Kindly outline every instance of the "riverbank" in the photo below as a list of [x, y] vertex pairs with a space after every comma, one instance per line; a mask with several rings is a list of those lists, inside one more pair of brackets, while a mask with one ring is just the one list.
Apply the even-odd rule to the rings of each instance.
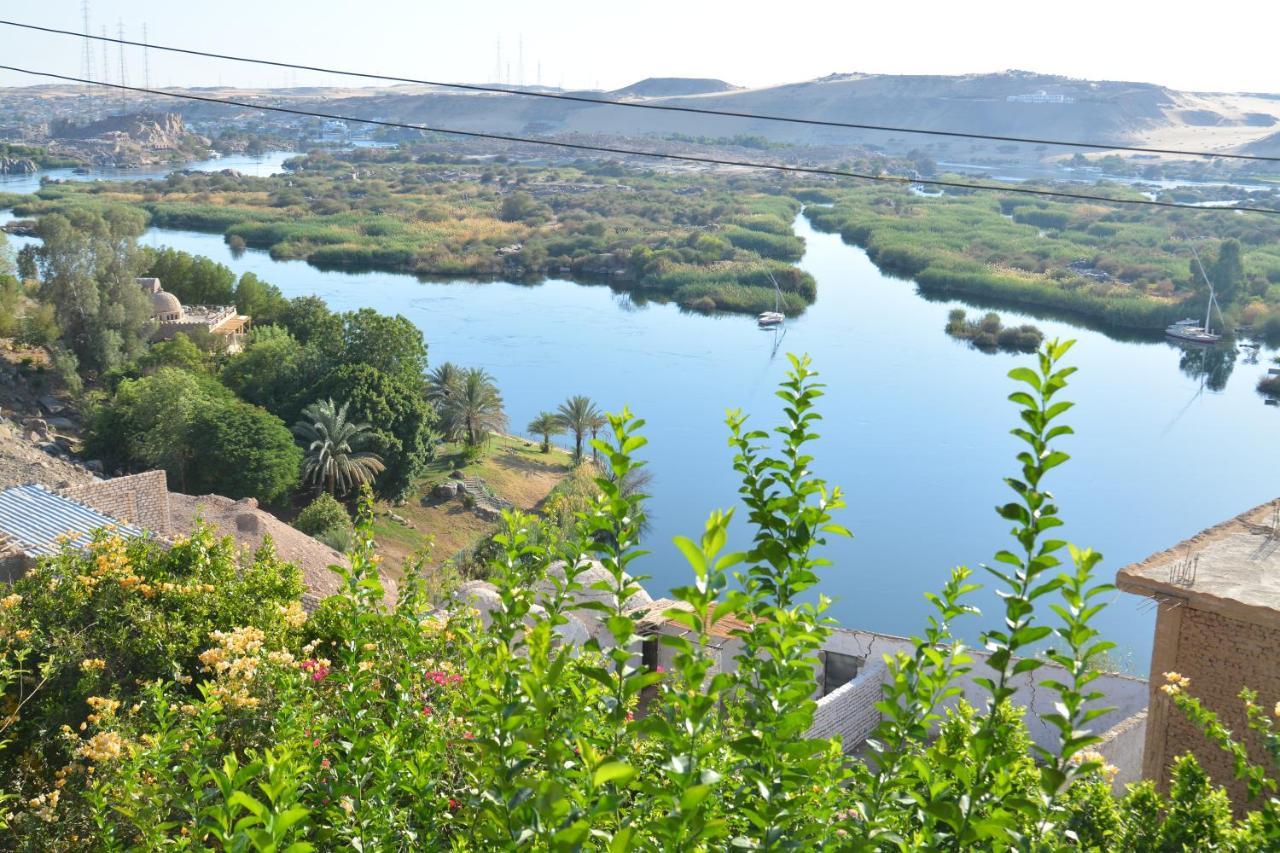
[[[1118, 328], [1159, 331], [1175, 320], [1202, 310], [1201, 282], [1191, 269], [1191, 251], [1183, 235], [1188, 227], [1184, 216], [1174, 219], [1164, 212], [1122, 210], [1101, 205], [1034, 201], [975, 193], [922, 198], [900, 190], [872, 187], [824, 191], [814, 196], [827, 204], [806, 206], [804, 213], [814, 227], [862, 248], [882, 271], [914, 280], [922, 291], [943, 296], [963, 296], [1067, 313]], [[1240, 240], [1244, 268], [1234, 309], [1228, 309], [1229, 320], [1248, 315], [1259, 329], [1274, 325], [1280, 332], [1280, 218], [1205, 211], [1193, 223], [1202, 255], [1215, 250], [1219, 240]]]
[[544, 455], [536, 441], [508, 435], [494, 435], [480, 457], [468, 458], [459, 445], [442, 444], [420, 478], [415, 481], [411, 499], [401, 504], [378, 503], [374, 530], [379, 552], [385, 557], [385, 566], [397, 578], [405, 563], [416, 554], [427, 553], [427, 566], [435, 568], [456, 559], [499, 530], [498, 512], [507, 508], [536, 513], [550, 494], [573, 472], [572, 456], [556, 446]]
[[794, 317], [816, 298], [815, 280], [794, 265], [805, 249], [791, 225], [802, 204], [761, 178], [712, 173], [682, 174], [625, 171], [603, 164], [538, 168], [461, 159], [422, 162], [398, 150], [364, 150], [316, 153], [289, 161], [287, 176], [253, 177], [231, 170], [209, 174], [175, 173], [161, 181], [96, 183], [45, 183], [34, 197], [0, 196], [0, 205], [21, 216], [122, 204], [145, 210], [153, 226], [218, 233], [234, 245], [265, 249], [277, 260], [304, 260], [319, 269], [404, 271], [423, 279], [496, 278], [534, 282], [561, 274], [705, 313], [720, 311], [754, 313], [779, 307]]

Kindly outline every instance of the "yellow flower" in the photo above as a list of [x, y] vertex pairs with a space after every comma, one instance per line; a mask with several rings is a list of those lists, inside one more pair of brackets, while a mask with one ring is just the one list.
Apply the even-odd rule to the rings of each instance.
[[354, 804], [350, 796], [345, 796], [341, 798], [339, 805], [346, 814], [350, 815], [354, 813]]
[[80, 747], [79, 754], [83, 757], [98, 763], [114, 760], [122, 756], [126, 746], [126, 741], [116, 732], [98, 732]]
[[1167, 683], [1161, 687], [1162, 692], [1170, 696], [1176, 696], [1183, 692], [1190, 684], [1190, 679], [1176, 672], [1166, 672], [1164, 675]]
[[29, 639], [32, 634], [32, 631], [27, 629], [17, 629], [14, 635], [18, 640], [23, 641]]
[[101, 672], [105, 667], [105, 660], [98, 658], [90, 658], [82, 661], [80, 665], [81, 669], [86, 672]]
[[296, 629], [300, 628], [306, 623], [307, 615], [300, 602], [294, 601], [287, 605], [281, 605], [279, 609], [287, 625], [292, 628]]
[[7, 596], [0, 600], [0, 608], [6, 609], [12, 609], [22, 602], [23, 596], [15, 593]]

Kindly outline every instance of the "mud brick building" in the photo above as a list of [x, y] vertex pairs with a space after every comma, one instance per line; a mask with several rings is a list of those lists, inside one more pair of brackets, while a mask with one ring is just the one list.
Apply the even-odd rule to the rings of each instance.
[[1271, 766], [1257, 739], [1248, 735], [1240, 692], [1245, 686], [1258, 692], [1262, 707], [1271, 710], [1280, 699], [1280, 498], [1210, 528], [1185, 541], [1117, 572], [1119, 589], [1154, 599], [1158, 608], [1150, 674], [1151, 689], [1142, 774], [1165, 787], [1173, 759], [1192, 751], [1214, 781], [1227, 787], [1237, 805], [1245, 803], [1245, 787], [1235, 780], [1231, 759], [1193, 726], [1160, 689], [1168, 671], [1190, 678], [1189, 691], [1219, 715], [1229, 730], [1244, 738], [1256, 763]]

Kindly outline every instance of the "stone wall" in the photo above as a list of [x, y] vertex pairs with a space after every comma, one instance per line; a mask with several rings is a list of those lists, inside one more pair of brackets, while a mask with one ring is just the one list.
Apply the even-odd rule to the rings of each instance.
[[165, 472], [157, 470], [65, 488], [62, 493], [122, 522], [132, 524], [163, 537], [171, 536], [172, 530], [168, 492]]
[[858, 748], [869, 736], [882, 717], [874, 705], [882, 697], [881, 686], [887, 674], [883, 661], [868, 663], [855, 679], [818, 700], [812, 725], [807, 734], [811, 738], [826, 738], [841, 735], [845, 752]]
[[[1226, 786], [1235, 803], [1245, 803], [1245, 786], [1234, 779], [1233, 763], [1226, 753], [1212, 744], [1158, 688], [1164, 683], [1163, 672], [1174, 671], [1191, 680], [1189, 692], [1200, 698], [1206, 707], [1218, 713], [1224, 725], [1239, 736], [1247, 732], [1245, 713], [1238, 693], [1246, 686], [1258, 692], [1261, 705], [1270, 712], [1280, 698], [1280, 668], [1276, 657], [1280, 649], [1280, 628], [1261, 625], [1170, 601], [1161, 605], [1156, 632], [1156, 647], [1153, 655], [1151, 711], [1143, 774], [1166, 787], [1169, 769], [1174, 759], [1190, 750], [1215, 782]], [[1250, 733], [1244, 737], [1254, 761], [1271, 768], [1257, 738]]]
[[1112, 790], [1118, 796], [1124, 794], [1128, 785], [1142, 780], [1144, 744], [1147, 730], [1147, 711], [1143, 710], [1124, 720], [1102, 734], [1102, 742], [1096, 746], [1096, 750], [1103, 756], [1107, 763], [1114, 766], [1117, 772], [1112, 781]]

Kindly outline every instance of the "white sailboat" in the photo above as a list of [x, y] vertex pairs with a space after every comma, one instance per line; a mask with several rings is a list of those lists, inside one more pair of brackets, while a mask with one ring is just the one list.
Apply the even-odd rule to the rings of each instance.
[[[1166, 328], [1165, 333], [1169, 337], [1186, 342], [1200, 344], [1214, 344], [1221, 340], [1222, 335], [1213, 331], [1211, 323], [1212, 311], [1217, 305], [1213, 284], [1207, 275], [1193, 244], [1187, 240], [1198, 268], [1209, 289], [1209, 294], [1204, 322], [1202, 326], [1197, 319], [1189, 318], [1175, 322]], [[1221, 318], [1221, 311], [1219, 307], [1219, 315]]]
[[768, 273], [775, 290], [775, 310], [771, 311], [766, 311], [759, 314], [757, 319], [760, 327], [767, 328], [781, 325], [785, 319], [785, 314], [780, 311], [780, 298], [781, 294], [780, 289], [772, 273]]

